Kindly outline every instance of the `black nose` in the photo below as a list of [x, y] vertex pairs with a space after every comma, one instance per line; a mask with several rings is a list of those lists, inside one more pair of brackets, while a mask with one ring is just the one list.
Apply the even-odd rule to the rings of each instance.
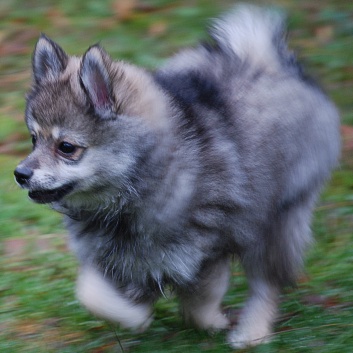
[[27, 183], [33, 174], [33, 172], [30, 168], [24, 167], [17, 167], [14, 173], [16, 180], [20, 185], [23, 185]]

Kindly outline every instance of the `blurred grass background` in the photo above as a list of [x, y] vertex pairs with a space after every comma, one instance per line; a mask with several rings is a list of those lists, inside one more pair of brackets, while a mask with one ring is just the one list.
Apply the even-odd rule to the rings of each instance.
[[[13, 180], [13, 168], [30, 150], [30, 139], [23, 121], [25, 97], [31, 78], [31, 52], [40, 32], [44, 32], [60, 44], [70, 54], [80, 55], [93, 43], [100, 42], [114, 58], [126, 60], [153, 69], [182, 47], [194, 44], [206, 37], [205, 29], [210, 19], [232, 7], [234, 1], [96, 0], [2, 0], [0, 4], [0, 271], [0, 352], [7, 352], [182, 352], [231, 352], [222, 332], [213, 336], [184, 327], [178, 314], [177, 302], [173, 299], [161, 300], [156, 307], [156, 320], [148, 331], [142, 334], [130, 333], [96, 319], [80, 307], [74, 295], [74, 283], [76, 275], [76, 261], [66, 247], [66, 236], [59, 216], [45, 207], [32, 204], [27, 200], [26, 193], [18, 189]], [[247, 352], [352, 352], [353, 342], [353, 246], [353, 154], [353, 3], [345, 0], [324, 0], [313, 2], [301, 0], [279, 0], [274, 3], [288, 11], [289, 41], [312, 75], [318, 79], [338, 106], [342, 115], [343, 154], [341, 166], [335, 173], [318, 206], [313, 226], [317, 242], [309, 254], [305, 275], [301, 279], [297, 290], [288, 290], [283, 298], [282, 311], [272, 343], [242, 351]], [[226, 309], [234, 315], [240, 307], [246, 293], [246, 284], [239, 267], [235, 266], [231, 289], [225, 299]]]

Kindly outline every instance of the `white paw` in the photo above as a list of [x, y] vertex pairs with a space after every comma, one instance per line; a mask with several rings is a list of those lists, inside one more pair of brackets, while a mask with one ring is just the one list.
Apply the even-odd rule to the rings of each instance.
[[226, 329], [230, 327], [230, 322], [226, 316], [220, 311], [213, 311], [211, 312], [203, 310], [197, 310], [199, 311], [194, 311], [188, 314], [184, 313], [184, 319], [186, 323], [195, 326], [200, 329], [212, 331], [217, 331]]
[[210, 323], [209, 328], [211, 330], [221, 330], [226, 329], [230, 326], [230, 322], [226, 316], [222, 313], [218, 313], [214, 318], [212, 323]]
[[207, 330], [213, 332], [223, 330], [229, 328], [230, 324], [230, 322], [226, 316], [222, 313], [218, 312], [211, 317], [213, 318], [208, 318], [208, 320], [204, 320], [201, 325], [199, 323], [199, 327]]
[[86, 268], [81, 270], [77, 283], [76, 293], [79, 300], [87, 309], [97, 316], [106, 320], [120, 324], [122, 327], [141, 332], [145, 330], [151, 323], [153, 319], [152, 311], [150, 305], [146, 303], [135, 303], [125, 296], [116, 288], [96, 270], [91, 268]]
[[263, 332], [245, 332], [238, 330], [231, 330], [228, 335], [227, 340], [231, 347], [234, 348], [240, 349], [252, 346], [255, 346], [260, 344], [269, 343], [271, 339], [271, 335], [269, 331]]

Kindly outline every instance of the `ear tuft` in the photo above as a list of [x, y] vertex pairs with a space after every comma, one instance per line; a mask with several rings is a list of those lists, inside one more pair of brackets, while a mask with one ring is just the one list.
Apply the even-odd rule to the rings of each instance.
[[80, 78], [85, 91], [91, 104], [98, 115], [105, 118], [108, 118], [112, 116], [113, 106], [112, 81], [108, 70], [108, 66], [111, 62], [111, 58], [107, 54], [100, 46], [96, 45], [89, 48], [83, 57], [80, 72]]
[[68, 57], [61, 47], [49, 38], [42, 33], [35, 47], [32, 64], [33, 68], [34, 79], [37, 84], [41, 84], [45, 80], [53, 80], [57, 79], [60, 74], [64, 71], [68, 63]]

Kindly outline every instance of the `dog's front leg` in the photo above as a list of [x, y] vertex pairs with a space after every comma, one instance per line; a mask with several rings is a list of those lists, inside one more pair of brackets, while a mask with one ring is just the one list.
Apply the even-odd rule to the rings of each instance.
[[80, 271], [77, 282], [77, 296], [81, 303], [90, 311], [97, 316], [113, 322], [119, 323], [122, 327], [142, 331], [146, 329], [152, 321], [152, 311], [150, 303], [136, 303], [127, 297], [96, 269], [92, 267], [83, 267]]

